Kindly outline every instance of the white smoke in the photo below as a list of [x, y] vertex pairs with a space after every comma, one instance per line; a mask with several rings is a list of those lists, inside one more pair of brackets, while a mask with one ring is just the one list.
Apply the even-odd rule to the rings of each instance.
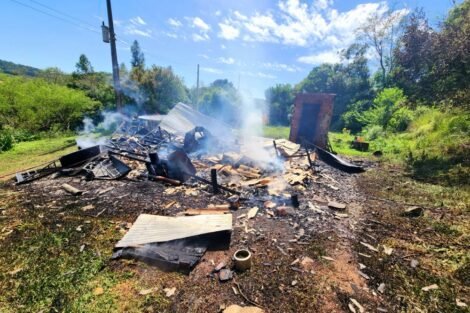
[[241, 149], [242, 153], [262, 166], [268, 164], [275, 167], [276, 169], [281, 170], [284, 164], [277, 157], [271, 140], [263, 137], [263, 128], [266, 109], [266, 105], [264, 101], [257, 101], [248, 94], [245, 93], [241, 95], [241, 107], [240, 114], [241, 120], [240, 129]]
[[84, 127], [82, 131], [79, 132], [79, 136], [76, 140], [78, 146], [82, 149], [97, 145], [101, 145], [105, 144], [108, 138], [102, 134], [106, 132], [113, 130], [113, 127], [117, 126], [124, 121], [127, 121], [128, 119], [125, 115], [115, 112], [108, 112], [106, 111], [101, 113], [103, 117], [103, 121], [95, 125], [92, 119], [88, 117], [84, 117], [83, 123]]

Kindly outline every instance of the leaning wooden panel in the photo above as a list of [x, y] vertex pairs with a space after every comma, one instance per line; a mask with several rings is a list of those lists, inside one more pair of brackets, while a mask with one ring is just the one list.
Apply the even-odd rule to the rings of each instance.
[[141, 214], [123, 238], [117, 243], [116, 248], [130, 247], [134, 247], [145, 244], [163, 242], [195, 236], [224, 231], [232, 231], [232, 214], [216, 215], [206, 215], [192, 216], [170, 217], [145, 214]]

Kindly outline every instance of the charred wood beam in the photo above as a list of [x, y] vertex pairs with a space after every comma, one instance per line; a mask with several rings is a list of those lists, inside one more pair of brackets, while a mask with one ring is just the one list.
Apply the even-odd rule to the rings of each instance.
[[215, 169], [211, 169], [211, 179], [213, 191], [214, 194], [218, 194], [219, 192], [219, 190], [217, 180], [217, 170]]
[[167, 183], [176, 186], [180, 186], [182, 183], [180, 181], [172, 179], [162, 176], [150, 175], [150, 174], [148, 175], [149, 179], [151, 179], [155, 181], [159, 181]]

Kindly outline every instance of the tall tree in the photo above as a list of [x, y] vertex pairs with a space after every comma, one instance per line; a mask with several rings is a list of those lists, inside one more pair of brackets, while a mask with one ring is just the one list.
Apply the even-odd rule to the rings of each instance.
[[90, 61], [89, 60], [85, 54], [81, 54], [77, 63], [76, 64], [76, 73], [79, 74], [90, 74], [94, 72], [93, 68]]
[[387, 76], [393, 70], [395, 63], [393, 52], [394, 50], [394, 44], [399, 33], [400, 29], [399, 25], [404, 16], [404, 11], [391, 11], [391, 10], [383, 14], [377, 12], [370, 16], [364, 25], [358, 29], [358, 34], [361, 41], [372, 47], [376, 55], [379, 65], [381, 73], [381, 82], [382, 88], [386, 87], [388, 84]]
[[[201, 112], [212, 116], [229, 123], [234, 124], [238, 122], [238, 112], [237, 108], [241, 100], [238, 92], [233, 83], [226, 79], [217, 79], [208, 86], [206, 87], [200, 87], [199, 92], [199, 108]], [[190, 93], [195, 94], [194, 89]]]
[[144, 69], [145, 65], [145, 58], [143, 53], [137, 40], [134, 40], [134, 41], [131, 47], [131, 53], [132, 55], [131, 60], [131, 64], [132, 68], [135, 68]]
[[153, 65], [149, 70], [144, 70], [141, 79], [137, 84], [138, 90], [128, 95], [132, 97], [139, 106], [140, 111], [148, 113], [166, 113], [177, 103], [187, 101], [188, 99], [187, 91], [182, 80], [173, 71], [171, 67], [162, 67]]
[[272, 125], [289, 125], [289, 116], [291, 112], [293, 106], [294, 96], [293, 87], [289, 84], [277, 84], [277, 85], [266, 90], [265, 97], [269, 107], [269, 123]]
[[392, 78], [395, 84], [404, 90], [405, 94], [409, 96], [411, 100], [425, 99], [429, 99], [433, 93], [433, 83], [432, 72], [435, 65], [434, 59], [435, 59], [433, 51], [436, 45], [437, 35], [429, 25], [424, 12], [422, 9], [417, 9], [408, 16], [405, 21], [403, 34], [399, 39], [394, 54], [396, 62], [396, 66], [392, 74]]

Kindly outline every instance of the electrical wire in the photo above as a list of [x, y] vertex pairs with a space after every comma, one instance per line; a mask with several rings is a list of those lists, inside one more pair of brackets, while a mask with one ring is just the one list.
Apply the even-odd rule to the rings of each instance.
[[[25, 3], [18, 0], [10, 0], [10, 1], [33, 10], [40, 13], [54, 18], [78, 27], [78, 28], [96, 33], [101, 34], [101, 31], [90, 24], [65, 12], [63, 12], [52, 7], [42, 3], [36, 0], [28, 0], [44, 8], [56, 13], [57, 14], [51, 14], [51, 13]], [[149, 52], [145, 52], [145, 55], [149, 56], [154, 58], [154, 61], [159, 60], [163, 58], [167, 59], [169, 64], [171, 64], [186, 67], [194, 67], [194, 64], [185, 64], [178, 62], [172, 61], [166, 56], [161, 55], [161, 56], [154, 55], [154, 54]], [[116, 36], [116, 41], [117, 41], [125, 45], [129, 48], [132, 47], [130, 43]]]
[[44, 4], [36, 0], [29, 0], [29, 1], [34, 3], [45, 8], [49, 10], [57, 13], [67, 17], [72, 20], [74, 20], [89, 27], [93, 29], [96, 29], [96, 26], [92, 25], [85, 21], [68, 14], [68, 13], [63, 12], [58, 10], [54, 8]]
[[67, 23], [74, 25], [82, 29], [91, 31], [97, 33], [101, 33], [99, 30], [88, 27], [85, 27], [81, 24], [65, 18], [60, 16], [55, 15], [37, 8], [24, 3], [17, 0], [9, 0], [15, 3], [46, 15], [60, 20]]

